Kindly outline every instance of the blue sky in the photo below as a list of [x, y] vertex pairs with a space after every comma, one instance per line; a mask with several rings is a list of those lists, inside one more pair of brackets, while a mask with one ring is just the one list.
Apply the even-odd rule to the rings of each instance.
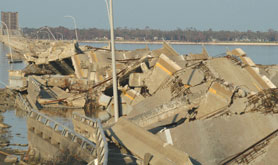
[[[179, 28], [183, 29], [193, 27], [200, 30], [205, 30], [211, 28], [214, 30], [240, 30], [238, 31], [255, 30], [266, 31], [271, 28], [278, 31], [278, 22], [277, 18], [278, 12], [278, 0], [188, 0], [113, 0], [114, 4], [115, 27], [144, 28], [148, 26], [151, 28], [166, 30], [170, 30]], [[106, 6], [104, 0], [1, 0], [0, 11], [19, 11], [19, 22], [21, 27], [64, 26], [69, 28], [73, 28], [72, 20], [63, 17], [66, 15], [71, 15], [75, 17], [77, 21], [78, 28], [88, 28], [92, 27], [109, 29]]]

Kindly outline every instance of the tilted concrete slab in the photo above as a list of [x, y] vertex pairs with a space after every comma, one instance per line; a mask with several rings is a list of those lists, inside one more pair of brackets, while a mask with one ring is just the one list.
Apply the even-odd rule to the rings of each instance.
[[[135, 100], [136, 98], [141, 96], [140, 93], [132, 89], [130, 89], [126, 91], [123, 91], [121, 96], [127, 104], [132, 105], [132, 104]], [[139, 101], [138, 99], [137, 101]]]
[[164, 42], [163, 43], [163, 47], [160, 49], [154, 50], [152, 51], [152, 55], [157, 56], [161, 56], [159, 55], [164, 54], [168, 56], [179, 56], [179, 52], [178, 54], [168, 43]]
[[234, 55], [238, 56], [241, 60], [246, 66], [245, 68], [246, 70], [250, 75], [254, 80], [255, 78], [256, 83], [258, 83], [261, 87], [261, 89], [259, 90], [271, 88], [272, 87], [267, 84], [267, 83], [261, 76], [258, 72], [255, 72], [257, 71], [252, 68], [256, 66], [254, 62], [248, 57], [246, 57], [246, 54], [242, 49], [238, 48], [231, 51], [229, 51], [228, 50], [227, 55]]
[[[73, 65], [75, 70], [75, 75], [76, 73], [77, 78], [87, 78], [88, 74], [87, 76], [85, 69], [83, 67], [84, 63], [86, 60], [87, 59], [83, 60], [82, 56], [81, 58], [80, 55], [75, 55], [71, 57]], [[85, 59], [85, 55], [83, 55], [84, 57]], [[87, 61], [88, 62], [89, 62], [88, 58]]]
[[57, 99], [61, 99], [69, 97], [73, 95], [74, 94], [71, 94], [65, 91], [60, 88], [55, 86], [56, 87], [54, 87], [51, 89], [53, 93], [54, 92], [57, 97]]
[[141, 73], [131, 73], [129, 76], [129, 86], [134, 87], [143, 87], [144, 85], [145, 74]]
[[148, 97], [143, 100], [140, 102], [134, 105], [133, 106], [133, 110], [129, 113], [128, 117], [134, 117], [140, 114], [142, 114], [152, 110], [156, 107], [157, 107], [170, 101], [171, 99], [171, 90], [168, 88], [167, 88], [159, 91], [151, 97]]
[[124, 118], [120, 118], [119, 120], [111, 129], [107, 130], [108, 134], [119, 143], [124, 146], [130, 151], [142, 159], [144, 159], [145, 155], [149, 153], [152, 157], [149, 164], [158, 164], [162, 165], [171, 164], [177, 164], [190, 165], [192, 164], [188, 155], [183, 152], [178, 150], [172, 146], [164, 142], [158, 137], [147, 131], [137, 126], [131, 122]]
[[257, 92], [263, 89], [263, 88], [260, 84], [248, 71], [244, 69], [240, 66], [233, 63], [229, 59], [225, 58], [213, 58], [215, 59], [208, 60], [206, 65], [210, 70], [215, 77], [218, 78], [223, 79], [228, 82], [233, 84], [236, 86], [242, 86], [250, 90], [251, 91]]
[[182, 119], [186, 119], [188, 115], [188, 111], [193, 109], [197, 107], [197, 105], [191, 104], [187, 104], [185, 103], [185, 99], [182, 98], [182, 99], [171, 101], [160, 106], [153, 108], [150, 110], [140, 114], [133, 117], [128, 117], [132, 122], [141, 127], [148, 130], [161, 126], [165, 125], [169, 125], [177, 122]]
[[[202, 164], [206, 164], [211, 165], [218, 164], [223, 160], [236, 154], [242, 151], [261, 139], [265, 137], [272, 132], [277, 129], [278, 121], [278, 115], [268, 115], [256, 113], [248, 113], [248, 114], [229, 116], [217, 117], [219, 118], [204, 120], [198, 120], [191, 122], [183, 124], [175, 128], [170, 129], [173, 142], [175, 147], [187, 153], [194, 159], [198, 162]], [[165, 134], [161, 132], [160, 137], [165, 139], [166, 143]]]
[[209, 57], [207, 50], [203, 47], [202, 53], [200, 54], [192, 54], [190, 53], [187, 57], [186, 55], [186, 60], [207, 60]]
[[213, 83], [209, 89], [207, 93], [204, 97], [200, 104], [200, 107], [197, 109], [198, 113], [196, 118], [199, 119], [207, 118], [208, 117], [217, 113], [222, 110], [226, 108], [228, 108], [227, 107], [231, 101], [231, 98], [233, 94], [233, 91], [232, 91], [226, 87], [218, 83]]
[[200, 84], [204, 79], [204, 73], [197, 69], [188, 69], [184, 71], [180, 76], [182, 80], [182, 83], [187, 85], [190, 86], [194, 86]]
[[278, 138], [276, 137], [273, 142], [272, 142], [265, 147], [267, 148], [264, 148], [262, 152], [263, 152], [260, 156], [253, 161], [252, 164], [257, 165], [276, 165], [278, 161], [277, 153], [278, 151]]
[[148, 88], [150, 93], [153, 94], [168, 77], [171, 76], [177, 71], [182, 69], [182, 67], [181, 67], [165, 55], [163, 53], [159, 58], [155, 65], [155, 66], [150, 76], [146, 79], [145, 80], [146, 85]]

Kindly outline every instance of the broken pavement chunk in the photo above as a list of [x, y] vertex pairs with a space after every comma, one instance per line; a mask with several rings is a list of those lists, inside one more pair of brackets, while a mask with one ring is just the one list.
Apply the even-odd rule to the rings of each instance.
[[182, 69], [181, 67], [169, 58], [166, 55], [162, 54], [156, 63], [152, 73], [146, 80], [146, 86], [148, 87], [149, 91], [151, 94], [155, 92], [163, 82], [166, 79], [170, 76], [171, 76], [177, 71]]
[[182, 83], [190, 86], [194, 86], [199, 84], [204, 80], [204, 76], [203, 72], [199, 71], [201, 70], [193, 69], [187, 69], [189, 70], [185, 70], [180, 76], [182, 80]]
[[101, 105], [107, 107], [111, 101], [112, 98], [111, 97], [106, 95], [102, 93], [99, 98], [98, 101], [99, 105]]
[[178, 150], [172, 146], [168, 144], [166, 144], [158, 137], [138, 126], [134, 124], [128, 120], [124, 118], [120, 118], [118, 122], [111, 128], [107, 132], [109, 136], [116, 140], [119, 139], [118, 143], [124, 146], [130, 151], [142, 159], [144, 159], [146, 153], [150, 153], [152, 155], [152, 159], [150, 160], [150, 164], [160, 164], [164, 165], [173, 164], [183, 164], [190, 165], [192, 164], [188, 155], [184, 152]]
[[163, 43], [163, 47], [159, 49], [153, 50], [152, 52], [153, 56], [161, 56], [159, 55], [164, 54], [168, 56], [179, 56], [179, 55], [168, 43], [164, 42]]
[[200, 54], [192, 54], [190, 53], [187, 57], [186, 55], [186, 60], [207, 60], [209, 57], [207, 50], [203, 47], [202, 53]]
[[[134, 102], [137, 97], [140, 97], [140, 93], [139, 93], [136, 91], [132, 89], [127, 91], [122, 92], [122, 95], [121, 96], [126, 103], [130, 105]], [[139, 101], [138, 99], [137, 101]]]
[[144, 73], [150, 72], [149, 71], [149, 69], [146, 63], [141, 63], [141, 69], [143, 72]]
[[142, 87], [144, 86], [144, 82], [143, 81], [145, 76], [143, 75], [145, 74], [139, 73], [131, 73], [129, 76], [129, 86], [132, 87]]
[[200, 107], [196, 110], [198, 110], [198, 113], [196, 118], [201, 119], [203, 119], [211, 116], [226, 108], [229, 104], [231, 100], [232, 94], [233, 96], [233, 91], [232, 91], [226, 87], [216, 82], [214, 82], [209, 89], [207, 93], [204, 97], [200, 104]]

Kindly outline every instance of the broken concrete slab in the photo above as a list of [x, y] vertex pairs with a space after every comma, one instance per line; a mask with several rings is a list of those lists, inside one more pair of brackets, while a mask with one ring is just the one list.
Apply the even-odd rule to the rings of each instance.
[[236, 86], [243, 86], [247, 88], [251, 91], [253, 91], [257, 92], [263, 89], [263, 88], [259, 82], [245, 69], [242, 68], [238, 65], [232, 63], [229, 59], [225, 58], [216, 58], [206, 61], [206, 65], [209, 69], [211, 72], [216, 78], [223, 79], [227, 82], [234, 84]]
[[269, 87], [270, 88], [277, 88], [276, 85], [274, 85], [270, 79], [269, 79], [264, 75], [263, 74], [262, 78]]
[[132, 87], [143, 87], [144, 85], [145, 74], [139, 73], [133, 73], [129, 75], [129, 86]]
[[56, 87], [51, 88], [51, 91], [55, 93], [53, 94], [55, 94], [57, 99], [61, 99], [70, 97], [74, 94], [71, 94], [65, 91], [60, 88], [55, 86]]
[[66, 98], [66, 100], [69, 106], [72, 106], [78, 108], [83, 108], [85, 104], [86, 100], [85, 99], [85, 94], [82, 93], [82, 94], [73, 95], [69, 97]]
[[244, 56], [246, 56], [246, 54], [241, 48], [237, 48], [235, 49], [234, 49], [230, 51], [228, 50], [226, 53], [226, 54], [231, 56], [234, 55], [239, 57]]
[[136, 116], [140, 114], [147, 113], [145, 112], [153, 110], [156, 107], [166, 103], [170, 101], [172, 97], [171, 94], [171, 90], [170, 88], [166, 88], [161, 90], [160, 90], [155, 94], [151, 96], [153, 97], [146, 97], [145, 99], [138, 103], [132, 106], [133, 108], [133, 110], [129, 113], [128, 117], [132, 117]]
[[189, 114], [188, 111], [189, 111], [196, 108], [198, 106], [194, 104], [187, 104], [185, 100], [187, 98], [179, 98], [181, 99], [171, 101], [162, 105], [156, 107], [148, 111], [146, 111], [133, 117], [129, 116], [128, 117], [132, 122], [141, 127], [150, 130], [160, 126], [166, 125], [170, 125], [178, 122], [182, 119], [188, 119]]
[[9, 73], [9, 88], [13, 89], [22, 90], [22, 89], [27, 87], [27, 78], [25, 77], [25, 73], [23, 71], [17, 70], [10, 70]]
[[266, 164], [269, 165], [274, 165], [278, 162], [278, 158], [277, 158], [276, 154], [278, 151], [278, 138], [276, 137], [275, 136], [273, 140], [272, 138], [272, 142], [265, 142], [267, 143], [265, 147], [262, 148], [260, 152], [261, 152], [256, 159], [251, 160], [249, 161], [253, 163], [251, 164], [258, 165]]
[[255, 67], [256, 66], [252, 60], [248, 57], [246, 57], [246, 54], [242, 49], [238, 48], [227, 52], [227, 55], [235, 55], [239, 57], [242, 62], [242, 63], [246, 65], [245, 69], [249, 74], [256, 82], [256, 83], [260, 85], [260, 87], [257, 87], [261, 90], [264, 89], [268, 89], [269, 87], [269, 85], [264, 80], [259, 73], [259, 69], [258, 71]]
[[99, 105], [105, 106], [106, 107], [110, 104], [112, 97], [106, 95], [102, 93], [99, 97], [98, 101]]
[[[129, 104], [127, 104], [125, 100], [121, 98], [120, 100], [119, 98], [120, 103], [119, 101], [119, 115], [121, 116], [125, 116], [129, 114], [129, 113], [133, 111], [133, 107]], [[105, 110], [112, 116], [114, 116], [114, 101], [112, 98], [111, 104], [109, 104], [108, 108]]]
[[[198, 162], [202, 164], [218, 164], [223, 160], [242, 151], [278, 128], [276, 126], [278, 123], [278, 115], [267, 115], [255, 113], [247, 113], [249, 114], [218, 117], [219, 118], [204, 120], [198, 120], [191, 122], [182, 124], [175, 128], [170, 129], [173, 141], [175, 147], [187, 153], [194, 159]], [[164, 134], [159, 134], [161, 138], [164, 138], [166, 143], [165, 135]]]
[[203, 99], [200, 104], [200, 107], [197, 109], [198, 113], [196, 117], [198, 119], [203, 119], [211, 116], [214, 115], [220, 111], [227, 108], [231, 101], [231, 98], [233, 94], [233, 91], [230, 89], [216, 82], [213, 82], [206, 95]]
[[190, 53], [187, 57], [186, 55], [186, 60], [207, 60], [209, 57], [207, 50], [203, 47], [202, 53], [200, 54], [192, 54]]
[[160, 86], [163, 82], [165, 80], [170, 76], [171, 76], [176, 72], [179, 70], [183, 69], [182, 68], [169, 58], [166, 55], [162, 54], [159, 58], [155, 65], [155, 66], [151, 74], [145, 81], [146, 85], [148, 88], [150, 93], [153, 94]]
[[152, 52], [152, 56], [156, 57], [157, 56], [161, 56], [159, 55], [164, 54], [168, 56], [179, 56], [179, 52], [178, 54], [168, 43], [164, 42], [163, 43], [163, 47], [161, 49], [153, 50]]
[[[137, 98], [135, 97], [140, 97], [140, 93], [139, 93], [136, 91], [132, 89], [128, 90], [126, 90], [122, 91], [121, 97], [127, 104], [132, 105], [133, 101]], [[139, 102], [138, 98], [137, 101]]]
[[201, 84], [201, 83], [204, 79], [204, 73], [201, 71], [197, 69], [186, 69], [183, 73], [178, 76], [182, 79], [182, 83], [187, 85], [190, 86], [197, 86], [195, 85]]
[[168, 144], [166, 144], [156, 136], [149, 132], [137, 126], [131, 122], [124, 118], [120, 118], [119, 120], [111, 129], [107, 130], [108, 135], [112, 137], [116, 142], [121, 144], [131, 152], [138, 156], [142, 159], [144, 159], [146, 153], [150, 153], [152, 155], [152, 159], [150, 160], [149, 164], [164, 164], [192, 164], [189, 157], [186, 153], [180, 151]]
[[268, 66], [264, 65], [257, 65], [259, 68], [261, 76], [262, 75], [264, 75], [268, 77], [275, 86], [278, 86], [278, 65], [269, 65], [271, 66], [267, 65]]

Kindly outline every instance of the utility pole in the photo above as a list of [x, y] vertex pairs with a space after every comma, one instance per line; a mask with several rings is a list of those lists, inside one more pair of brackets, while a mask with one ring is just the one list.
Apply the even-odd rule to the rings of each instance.
[[119, 117], [119, 113], [118, 96], [117, 79], [116, 71], [116, 67], [115, 50], [114, 33], [114, 28], [113, 11], [113, 4], [112, 0], [110, 0], [110, 6], [109, 19], [110, 25], [111, 43], [111, 48], [112, 62], [112, 66], [113, 74], [112, 72], [113, 78], [113, 90], [114, 106], [114, 110], [115, 122], [117, 122]]

